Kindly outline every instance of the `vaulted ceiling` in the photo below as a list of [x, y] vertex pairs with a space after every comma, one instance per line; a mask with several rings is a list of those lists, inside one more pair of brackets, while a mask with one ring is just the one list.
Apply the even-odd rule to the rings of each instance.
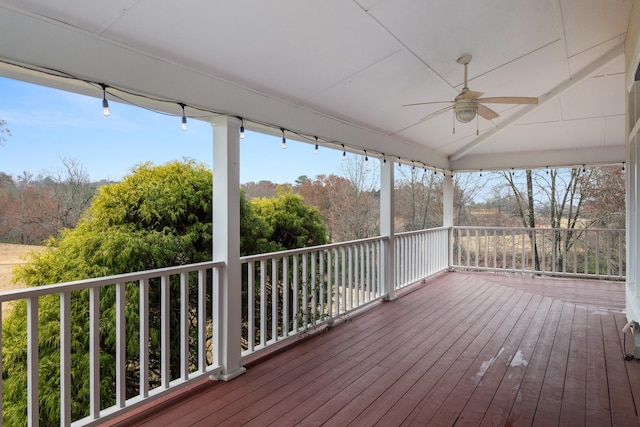
[[[85, 83], [29, 71], [34, 69], [104, 84], [114, 88], [244, 118], [249, 126], [277, 133], [280, 127], [374, 154], [383, 153], [439, 167], [458, 170], [622, 162], [625, 154], [625, 67], [623, 49], [633, 0], [447, 0], [334, 0], [312, 1], [289, 0], [181, 1], [159, 0], [65, 0], [0, 0], [0, 75], [102, 97], [101, 91]], [[450, 104], [463, 88], [464, 69], [456, 60], [464, 55], [473, 55], [468, 68], [468, 87], [489, 97], [518, 96], [538, 98], [538, 105], [487, 104], [500, 115], [488, 121], [481, 117], [465, 124], [456, 122], [451, 110], [426, 120], [422, 118]], [[155, 106], [178, 114], [177, 109], [160, 103]], [[411, 106], [402, 105], [435, 101], [449, 102]]]

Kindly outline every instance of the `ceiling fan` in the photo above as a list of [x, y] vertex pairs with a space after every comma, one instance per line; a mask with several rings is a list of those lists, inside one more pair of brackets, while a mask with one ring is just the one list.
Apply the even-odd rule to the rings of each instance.
[[498, 113], [483, 104], [490, 103], [513, 104], [538, 104], [538, 99], [534, 97], [494, 97], [480, 98], [484, 93], [475, 91], [469, 90], [467, 83], [467, 69], [472, 57], [471, 55], [464, 55], [457, 60], [458, 63], [464, 66], [464, 86], [459, 95], [457, 95], [453, 101], [441, 101], [425, 102], [402, 105], [405, 106], [413, 106], [443, 103], [453, 103], [424, 117], [420, 121], [427, 120], [444, 112], [453, 109], [456, 119], [462, 123], [467, 123], [474, 119], [477, 115], [485, 119], [489, 120], [499, 117]]

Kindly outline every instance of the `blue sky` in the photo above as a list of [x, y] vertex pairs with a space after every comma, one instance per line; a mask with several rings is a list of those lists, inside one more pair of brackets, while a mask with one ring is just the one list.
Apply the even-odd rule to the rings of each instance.
[[[110, 100], [111, 117], [103, 117], [101, 100], [0, 77], [0, 119], [4, 120], [11, 133], [0, 147], [0, 171], [16, 177], [26, 171], [36, 176], [61, 170], [63, 158], [76, 159], [83, 165], [92, 180], [120, 180], [137, 164], [149, 161], [159, 165], [177, 159], [191, 158], [212, 167], [212, 127], [207, 123], [192, 119], [188, 121], [189, 129], [182, 132], [180, 117], [168, 116]], [[247, 131], [245, 139], [241, 141], [241, 183], [264, 180], [280, 183], [293, 183], [301, 174], [313, 178], [320, 174], [340, 174], [342, 152], [338, 150], [320, 147], [319, 154], [314, 155], [314, 145], [288, 140], [287, 149], [281, 149], [281, 138]]]

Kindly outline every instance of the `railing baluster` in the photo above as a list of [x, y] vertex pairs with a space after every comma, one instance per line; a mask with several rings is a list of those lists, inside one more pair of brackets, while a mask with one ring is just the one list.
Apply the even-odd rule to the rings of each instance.
[[334, 273], [332, 268], [333, 262], [333, 250], [328, 248], [327, 252], [327, 266], [326, 270], [327, 284], [327, 291], [326, 289], [327, 297], [327, 313], [329, 317], [333, 317], [335, 313], [334, 312], [334, 294], [333, 290], [334, 286], [332, 274]]
[[308, 288], [308, 274], [308, 255], [303, 253], [302, 258], [302, 274], [301, 278], [302, 304], [302, 328], [307, 329], [309, 325], [309, 311]]
[[566, 250], [568, 242], [567, 240], [568, 238], [568, 232], [567, 230], [563, 230], [562, 235], [563, 233], [564, 237], [562, 241], [562, 272], [566, 272], [566, 261], [567, 255]]
[[161, 328], [160, 334], [161, 340], [161, 387], [167, 389], [168, 389], [171, 381], [170, 362], [170, 281], [170, 277], [167, 275], [162, 275], [161, 278], [161, 320], [160, 318]]
[[149, 284], [147, 279], [144, 278], [139, 280], [139, 315], [140, 319], [139, 328], [139, 351], [140, 367], [139, 380], [140, 396], [146, 399], [149, 395], [149, 310]]
[[316, 277], [317, 269], [317, 262], [316, 251], [309, 253], [308, 257], [311, 264], [310, 286], [311, 298], [311, 322], [314, 326], [317, 322], [317, 300], [316, 296], [317, 292], [317, 275]]
[[224, 311], [221, 306], [223, 299], [223, 289], [220, 284], [224, 282], [222, 277], [223, 269], [214, 267], [211, 271], [212, 279], [212, 289], [211, 296], [212, 304], [211, 311], [212, 333], [211, 343], [212, 351], [212, 365], [216, 367], [220, 366], [223, 359], [223, 348], [221, 344], [222, 329], [225, 322], [224, 315]]
[[348, 275], [347, 282], [348, 294], [349, 298], [349, 302], [348, 309], [353, 309], [353, 290], [352, 286], [353, 280], [353, 263], [352, 248], [350, 245], [347, 249], [347, 260], [348, 258], [347, 264], [348, 268], [347, 277]]
[[[344, 313], [344, 307], [345, 309], [344, 300], [344, 258], [344, 247], [334, 250], [336, 257], [336, 263], [335, 267], [336, 279], [335, 288], [336, 286], [336, 314]], [[342, 287], [342, 292], [340, 292], [340, 287]]]
[[319, 265], [320, 269], [319, 274], [319, 279], [318, 283], [319, 287], [319, 319], [320, 321], [324, 320], [325, 316], [325, 264], [324, 250], [320, 250], [318, 254], [319, 258]]
[[187, 272], [182, 272], [180, 275], [180, 333], [181, 379], [185, 381], [188, 379], [189, 375], [189, 312], [188, 314], [189, 306], [189, 277]]
[[27, 413], [28, 425], [31, 427], [37, 427], [39, 424], [39, 386], [38, 382], [39, 362], [38, 303], [38, 297], [27, 298], [27, 397]]
[[90, 319], [89, 332], [90, 381], [90, 417], [98, 420], [100, 412], [100, 330], [99, 326], [100, 314], [100, 288], [92, 287], [89, 291], [89, 315]]
[[119, 282], [115, 285], [116, 297], [116, 320], [115, 318], [116, 326], [116, 406], [119, 408], [124, 408], [126, 399], [126, 334], [125, 306], [126, 302], [125, 291], [125, 283]]
[[267, 273], [266, 268], [266, 264], [265, 260], [260, 260], [260, 265], [259, 269], [260, 275], [260, 313], [259, 317], [260, 329], [260, 345], [261, 347], [265, 346], [267, 339], [267, 328], [266, 321], [267, 323], [266, 302], [266, 279]]
[[283, 301], [282, 305], [283, 309], [282, 315], [283, 333], [285, 337], [289, 335], [289, 327], [290, 329], [289, 320], [290, 312], [289, 308], [290, 300], [289, 291], [290, 287], [289, 278], [289, 257], [285, 255], [282, 259], [282, 283]]
[[600, 276], [600, 258], [599, 239], [599, 233], [596, 233], [596, 245], [595, 249], [596, 255], [595, 272], [596, 276]]
[[584, 274], [590, 274], [589, 271], [588, 261], [589, 257], [589, 243], [588, 236], [589, 234], [585, 229], [584, 234], [584, 238], [585, 236], [584, 243]]
[[606, 232], [607, 243], [606, 244], [607, 255], [606, 259], [607, 271], [607, 276], [611, 276], [611, 236], [610, 232]]
[[623, 246], [622, 240], [623, 236], [623, 232], [618, 231], [618, 270], [617, 275], [620, 276], [624, 277], [626, 273], [623, 269], [623, 255], [625, 252]]
[[298, 255], [293, 255], [293, 288], [294, 286], [293, 295], [293, 305], [292, 303], [293, 311], [293, 331], [297, 332], [299, 329], [299, 320], [298, 322], [299, 314], [299, 277], [299, 269], [298, 262], [299, 258]]
[[278, 321], [279, 317], [278, 308], [278, 298], [279, 288], [278, 283], [279, 283], [277, 259], [275, 257], [271, 259], [271, 338], [274, 342], [278, 340]]
[[365, 243], [365, 270], [366, 290], [365, 301], [371, 301], [371, 248], [369, 243]]
[[577, 266], [578, 260], [577, 262], [578, 244], [578, 235], [574, 233], [573, 238], [574, 238], [573, 245], [573, 273], [577, 275]]
[[[207, 350], [206, 345], [206, 319], [207, 315], [206, 310], [206, 270], [200, 269], [198, 271], [198, 341], [198, 371], [201, 373], [205, 372], [207, 363], [206, 362], [206, 354]], [[215, 273], [215, 268], [211, 273]]]
[[[70, 426], [72, 421], [71, 416], [71, 407], [72, 403], [71, 396], [71, 372], [72, 368], [71, 359], [71, 296], [70, 292], [62, 292], [60, 295], [60, 426]], [[0, 403], [3, 397], [0, 394]], [[1, 368], [1, 356], [0, 358], [0, 370]], [[1, 327], [0, 329], [0, 338], [1, 336]], [[0, 349], [1, 347], [1, 339], [0, 341]]]
[[255, 348], [255, 327], [256, 329], [255, 320], [255, 262], [252, 261], [248, 263], [247, 307], [248, 314], [247, 315], [247, 327], [248, 331], [247, 346], [249, 351], [253, 351]]

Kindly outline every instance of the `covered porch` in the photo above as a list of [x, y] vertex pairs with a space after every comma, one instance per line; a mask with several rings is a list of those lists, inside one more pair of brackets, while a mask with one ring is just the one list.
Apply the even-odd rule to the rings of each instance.
[[[362, 1], [316, 3], [216, 2], [197, 6], [146, 1], [68, 3], [0, 1], [0, 73], [5, 76], [95, 96], [97, 105], [118, 99], [190, 120], [203, 117], [213, 125], [213, 226], [217, 233], [211, 262], [46, 286], [0, 294], [0, 303], [26, 299], [28, 425], [39, 425], [38, 298], [60, 298], [60, 425], [88, 425], [111, 421], [125, 411], [123, 424], [141, 421], [128, 411], [173, 398], [143, 414], [151, 424], [192, 421], [208, 425], [212, 416], [221, 422], [370, 424], [409, 423], [563, 424], [567, 420], [619, 425], [636, 424], [637, 364], [622, 359], [633, 347], [622, 326], [640, 320], [638, 184], [640, 179], [638, 64], [640, 60], [640, 1], [506, 1], [472, 4], [468, 2]], [[481, 248], [482, 231], [468, 230], [463, 237], [477, 242], [463, 247], [453, 223], [453, 179], [456, 172], [585, 165], [619, 164], [627, 169], [627, 231], [594, 244], [609, 268], [592, 274], [580, 267], [580, 254], [552, 254], [543, 267], [554, 274], [625, 279], [594, 288], [566, 279], [538, 288], [547, 278], [525, 279], [532, 271], [524, 248]], [[286, 253], [239, 257], [239, 144], [243, 128], [361, 154], [380, 160], [380, 236]], [[444, 174], [443, 228], [408, 234], [396, 233], [394, 219], [394, 172], [396, 164], [418, 166]], [[88, 292], [90, 401], [86, 419], [72, 419], [69, 306], [73, 292]], [[117, 346], [110, 408], [102, 407], [100, 383], [100, 296], [103, 288], [114, 294], [112, 333]], [[134, 366], [128, 365], [125, 328], [126, 288], [138, 289], [140, 343]], [[149, 374], [149, 331], [160, 337], [160, 348], [152, 349], [161, 371]], [[319, 336], [258, 362], [276, 347], [314, 333]], [[452, 269], [506, 270], [519, 275], [442, 273]], [[150, 320], [148, 302], [150, 288], [160, 296], [158, 319]], [[495, 112], [479, 105], [482, 94], [470, 91], [468, 85], [493, 97]], [[173, 395], [203, 380], [191, 401]], [[602, 288], [608, 296], [624, 294], [625, 313], [617, 296], [613, 305], [602, 304]], [[132, 398], [126, 375], [133, 369], [138, 385]], [[172, 292], [179, 292], [180, 312], [169, 310]], [[605, 250], [622, 240], [615, 263]], [[469, 104], [475, 120], [453, 114]], [[179, 356], [169, 343], [180, 337]], [[356, 316], [362, 305], [378, 307]], [[440, 274], [423, 285], [412, 285], [434, 274]], [[444, 105], [451, 114], [437, 114]]]
[[622, 282], [482, 273], [443, 273], [405, 288], [394, 301], [376, 304], [364, 312], [343, 317], [330, 328], [322, 327], [297, 340], [296, 345], [245, 363], [248, 372], [231, 382], [203, 382], [160, 403], [156, 403], [105, 424], [116, 426], [304, 425], [359, 426], [386, 425], [480, 425], [547, 426], [562, 425], [637, 426], [640, 397], [640, 363], [623, 359], [633, 349], [629, 333], [623, 338], [625, 291]]

